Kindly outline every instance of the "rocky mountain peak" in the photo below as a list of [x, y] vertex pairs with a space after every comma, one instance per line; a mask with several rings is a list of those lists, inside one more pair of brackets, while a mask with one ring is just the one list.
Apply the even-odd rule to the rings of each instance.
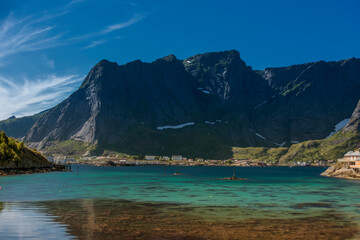
[[177, 59], [175, 55], [173, 54], [169, 54], [171, 55], [166, 56], [160, 59], [168, 62], [176, 61]]
[[184, 60], [184, 64], [186, 68], [193, 68], [195, 63], [195, 67], [215, 65], [219, 66], [232, 65], [243, 68], [247, 66], [246, 65], [245, 62], [241, 60], [239, 52], [235, 50], [229, 50], [227, 51], [211, 52], [202, 54], [198, 54], [188, 58]]
[[241, 91], [242, 83], [248, 79], [248, 75], [252, 75], [253, 73], [240, 58], [239, 52], [235, 50], [228, 50], [230, 51], [213, 52], [196, 55], [183, 60], [183, 64], [187, 72], [189, 72], [197, 81], [202, 88], [211, 93], [215, 94], [224, 101], [237, 96]]
[[102, 80], [103, 78], [104, 73], [114, 72], [119, 66], [116, 62], [111, 62], [105, 59], [103, 59], [94, 66], [90, 71], [84, 81], [80, 87], [81, 88], [82, 88], [96, 82], [101, 82], [101, 78]]

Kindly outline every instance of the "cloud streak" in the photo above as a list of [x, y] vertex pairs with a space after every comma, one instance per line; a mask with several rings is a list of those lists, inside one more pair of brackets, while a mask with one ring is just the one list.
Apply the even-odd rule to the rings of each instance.
[[[82, 36], [66, 35], [72, 32], [62, 32], [55, 25], [51, 25], [49, 20], [53, 20], [71, 12], [71, 6], [86, 0], [71, 0], [65, 7], [53, 14], [45, 14], [41, 16], [14, 17], [12, 13], [0, 21], [0, 67], [5, 65], [2, 60], [13, 55], [25, 52], [36, 51], [62, 46], [82, 43], [86, 45], [83, 49], [93, 48], [111, 40], [106, 36], [121, 29], [129, 27], [143, 19], [145, 15], [136, 14], [127, 20], [106, 26], [105, 24], [96, 32], [91, 32]], [[33, 114], [53, 106], [61, 101], [78, 87], [83, 78], [76, 75], [61, 76], [51, 75], [44, 79], [13, 79], [5, 77], [4, 73], [0, 73], [0, 119], [4, 119], [14, 115], [21, 116]], [[54, 61], [49, 59], [45, 55], [44, 60], [50, 68], [54, 68]]]
[[[64, 45], [68, 45], [90, 39], [95, 39], [121, 29], [129, 27], [145, 18], [145, 15], [136, 14], [126, 21], [110, 25], [106, 27], [98, 32], [89, 33], [81, 36], [74, 36], [70, 38], [64, 39], [64, 33], [54, 33], [58, 31], [55, 26], [47, 24], [48, 20], [62, 16], [69, 13], [71, 11], [67, 10], [53, 15], [46, 15], [36, 18], [33, 16], [29, 16], [22, 18], [16, 18], [11, 14], [0, 22], [0, 60], [7, 56], [23, 52], [43, 50], [46, 49]], [[94, 40], [82, 49], [86, 49], [95, 47], [106, 42], [108, 40]], [[69, 3], [71, 5], [84, 0], [74, 0]]]
[[[146, 17], [145, 15], [135, 14], [134, 16], [126, 21], [119, 23], [110, 25], [104, 28], [102, 31], [98, 32], [89, 33], [84, 35], [73, 37], [69, 40], [75, 41], [79, 41], [94, 38], [100, 37], [108, 34], [118, 30], [132, 26]], [[96, 41], [91, 41], [91, 43], [83, 48], [84, 49], [92, 48], [102, 44], [109, 41], [110, 40], [94, 40]], [[120, 37], [116, 37], [117, 40]]]
[[16, 19], [10, 14], [7, 18], [0, 22], [0, 59], [1, 59], [7, 56], [21, 52], [41, 50], [53, 47], [60, 45], [59, 41], [58, 41], [62, 34], [52, 34], [53, 26], [40, 26], [38, 25], [50, 17], [35, 19], [32, 17], [27, 17], [20, 19]]
[[30, 81], [29, 79], [24, 79], [21, 84], [14, 84], [12, 80], [4, 77], [0, 76], [0, 119], [5, 119], [13, 115], [19, 115], [21, 116], [30, 115], [51, 107], [63, 100], [77, 87], [84, 78], [84, 76], [71, 75], [59, 77], [52, 74], [45, 79], [39, 79]]
[[121, 29], [128, 27], [142, 20], [142, 19], [146, 16], [137, 14], [128, 20], [124, 22], [119, 23], [111, 25], [105, 28], [102, 32], [102, 34], [108, 33]]
[[93, 41], [87, 46], [82, 49], [85, 49], [92, 48], [105, 43], [108, 41], [104, 40], [99, 40], [97, 41]]

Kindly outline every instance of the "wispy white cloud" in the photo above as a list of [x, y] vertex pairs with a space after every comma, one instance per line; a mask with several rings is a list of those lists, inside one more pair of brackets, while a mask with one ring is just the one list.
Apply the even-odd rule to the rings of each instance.
[[[87, 34], [73, 37], [69, 40], [73, 41], [84, 41], [88, 39], [94, 38], [101, 37], [110, 33], [130, 26], [140, 21], [146, 17], [146, 15], [135, 14], [135, 15], [126, 21], [119, 23], [110, 25], [104, 28], [102, 31], [98, 32], [89, 33]], [[87, 49], [95, 47], [109, 41], [110, 40], [106, 40], [103, 39], [99, 40], [94, 40], [92, 41], [86, 46], [82, 49]], [[116, 36], [115, 39], [120, 39], [123, 37]]]
[[68, 3], [69, 6], [75, 4], [86, 1], [84, 0], [73, 0]]
[[36, 19], [32, 17], [27, 17], [20, 19], [14, 18], [11, 13], [7, 18], [0, 22], [0, 59], [1, 59], [9, 55], [15, 54], [20, 52], [40, 50], [50, 48], [61, 44], [58, 40], [61, 36], [61, 34], [52, 34], [53, 26], [45, 25], [40, 24], [47, 19], [50, 17]]
[[103, 34], [111, 32], [128, 27], [142, 20], [145, 16], [146, 15], [135, 14], [133, 17], [128, 20], [124, 22], [119, 23], [111, 25], [105, 28], [101, 33]]
[[[146, 16], [137, 14], [126, 21], [102, 27], [98, 32], [88, 33], [81, 36], [76, 36], [70, 37], [60, 30], [54, 25], [49, 24], [50, 20], [62, 16], [71, 12], [72, 5], [86, 0], [72, 0], [63, 8], [55, 14], [49, 14], [41, 16], [29, 16], [21, 18], [16, 17], [12, 14], [3, 19], [0, 19], [0, 66], [2, 66], [6, 57], [24, 52], [37, 51], [67, 45], [83, 43], [90, 42], [83, 49], [92, 48], [111, 40], [106, 35], [130, 26], [142, 20]], [[20, 116], [32, 114], [51, 107], [58, 103], [71, 93], [79, 84], [84, 78], [76, 75], [72, 75], [60, 77], [53, 75], [45, 79], [27, 79], [17, 80], [15, 85], [13, 80], [0, 75], [0, 119], [6, 118], [12, 115], [18, 115]], [[54, 61], [48, 58], [44, 55], [45, 64], [51, 68], [54, 68]]]
[[[126, 21], [110, 25], [97, 32], [89, 33], [82, 35], [69, 38], [64, 38], [64, 33], [57, 30], [54, 25], [49, 25], [48, 20], [59, 17], [70, 12], [69, 8], [55, 14], [41, 16], [39, 17], [29, 16], [21, 18], [16, 18], [11, 14], [3, 20], [0, 20], [0, 60], [7, 56], [22, 52], [43, 50], [46, 49], [64, 45], [68, 45], [80, 42], [84, 42], [130, 26], [142, 20], [146, 16], [144, 15], [136, 14]], [[108, 40], [92, 40], [84, 49], [95, 47], [106, 42]], [[85, 0], [72, 0], [69, 4], [74, 4]]]
[[47, 66], [52, 69], [56, 68], [55, 67], [55, 61], [51, 59], [50, 60], [46, 54], [45, 54], [43, 55], [42, 56], [42, 60], [46, 66]]
[[95, 41], [91, 41], [91, 43], [87, 46], [83, 48], [85, 49], [92, 48], [105, 43], [108, 41], [106, 40], [99, 40]]
[[71, 75], [59, 77], [54, 75], [48, 77], [45, 79], [34, 79], [36, 80], [23, 79], [22, 83], [13, 83], [12, 79], [10, 79], [0, 76], [0, 119], [4, 119], [14, 115], [18, 115], [22, 116], [36, 113], [53, 106], [67, 97], [80, 83], [84, 78], [84, 76]]

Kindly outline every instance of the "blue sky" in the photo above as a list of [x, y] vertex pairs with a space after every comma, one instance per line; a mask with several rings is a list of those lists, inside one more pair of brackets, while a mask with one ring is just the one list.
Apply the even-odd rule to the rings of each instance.
[[263, 0], [241, 1], [185, 0], [181, 1], [169, 0], [60, 0], [0, 0], [0, 119], [5, 119], [12, 115], [21, 116], [32, 114], [51, 107], [63, 100], [79, 86], [91, 67], [102, 59], [107, 59], [121, 64], [138, 59], [149, 62], [166, 55], [173, 54], [182, 59], [198, 53], [235, 49], [239, 51], [242, 59], [255, 69], [289, 65], [321, 60], [338, 60], [354, 57], [360, 57], [360, 2], [356, 0], [268, 1]]

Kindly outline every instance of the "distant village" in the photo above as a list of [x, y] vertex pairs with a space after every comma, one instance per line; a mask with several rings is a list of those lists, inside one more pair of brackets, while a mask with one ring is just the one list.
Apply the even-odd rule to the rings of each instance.
[[297, 162], [289, 164], [279, 164], [275, 163], [249, 159], [237, 159], [215, 160], [200, 158], [188, 158], [182, 155], [162, 156], [148, 155], [137, 157], [119, 157], [119, 155], [111, 156], [84, 156], [78, 157], [59, 155], [55, 155], [51, 156], [46, 156], [49, 161], [56, 165], [79, 164], [89, 164], [99, 166], [126, 166], [149, 165], [170, 165], [193, 166], [231, 166], [254, 167], [283, 166], [327, 166], [333, 163], [333, 161], [320, 161], [316, 160], [312, 163], [304, 162]]

